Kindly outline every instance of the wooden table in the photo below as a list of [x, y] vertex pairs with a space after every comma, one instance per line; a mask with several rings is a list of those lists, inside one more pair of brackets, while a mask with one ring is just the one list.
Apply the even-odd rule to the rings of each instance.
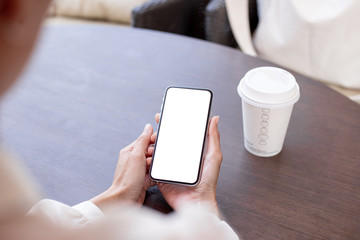
[[[164, 90], [170, 84], [210, 88], [214, 91], [213, 113], [220, 116], [220, 128], [224, 158], [218, 185], [218, 199], [220, 207], [227, 220], [244, 239], [342, 239], [360, 239], [360, 106], [356, 104], [320, 83], [294, 73], [301, 89], [301, 97], [294, 109], [283, 151], [277, 156], [270, 158], [259, 158], [248, 153], [243, 145], [241, 102], [236, 90], [239, 81], [246, 72], [252, 68], [271, 64], [265, 61], [244, 55], [240, 51], [207, 42], [174, 35], [144, 30], [136, 30], [118, 27], [90, 26], [61, 26], [47, 28], [31, 64], [19, 83], [6, 98], [2, 108], [1, 131], [4, 144], [16, 151], [25, 161], [43, 187], [48, 197], [71, 204], [86, 200], [106, 189], [111, 183], [119, 150], [136, 138], [148, 121], [155, 126], [154, 114], [159, 111]], [[155, 188], [148, 192], [146, 204], [166, 212], [170, 210]]]

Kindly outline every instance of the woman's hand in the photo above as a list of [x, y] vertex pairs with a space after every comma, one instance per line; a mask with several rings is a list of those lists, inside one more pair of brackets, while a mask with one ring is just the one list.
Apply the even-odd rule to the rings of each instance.
[[152, 183], [148, 175], [148, 168], [147, 163], [151, 162], [150, 157], [148, 154], [148, 148], [151, 143], [151, 137], [153, 130], [150, 124], [147, 124], [142, 133], [135, 141], [120, 151], [119, 158], [115, 172], [113, 182], [109, 189], [90, 200], [100, 208], [102, 208], [109, 204], [115, 204], [119, 202], [127, 202], [134, 203], [138, 205], [142, 205], [144, 201], [146, 191], [152, 184]]
[[[222, 158], [219, 133], [218, 128], [219, 116], [211, 118], [208, 135], [208, 146], [204, 160], [202, 174], [199, 184], [193, 187], [172, 184], [158, 183], [158, 186], [168, 204], [176, 211], [184, 205], [191, 204], [200, 204], [207, 205], [214, 214], [219, 215], [218, 205], [216, 199], [216, 189]], [[154, 133], [151, 138], [153, 143], [155, 140], [156, 136]], [[158, 123], [159, 121], [159, 114], [156, 114], [155, 118]]]

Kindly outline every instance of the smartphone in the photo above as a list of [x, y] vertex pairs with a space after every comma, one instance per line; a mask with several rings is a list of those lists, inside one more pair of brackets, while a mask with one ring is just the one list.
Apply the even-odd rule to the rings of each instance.
[[200, 180], [201, 171], [211, 109], [213, 94], [209, 89], [203, 89], [171, 86], [166, 89], [163, 100], [157, 134], [150, 171], [150, 178], [155, 181], [160, 182], [186, 185], [195, 186]]

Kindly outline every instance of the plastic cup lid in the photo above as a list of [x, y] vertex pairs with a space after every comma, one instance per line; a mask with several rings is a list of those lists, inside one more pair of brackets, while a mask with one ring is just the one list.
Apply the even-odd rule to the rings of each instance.
[[297, 102], [300, 96], [299, 87], [293, 75], [290, 73], [282, 69], [274, 67], [260, 67], [251, 70], [242, 78], [238, 86], [238, 93], [243, 100], [248, 103], [258, 107], [277, 108], [282, 107], [293, 104]]

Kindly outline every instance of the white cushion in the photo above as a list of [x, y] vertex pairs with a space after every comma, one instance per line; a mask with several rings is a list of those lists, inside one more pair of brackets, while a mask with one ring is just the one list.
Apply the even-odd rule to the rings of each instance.
[[103, 20], [118, 22], [126, 23], [130, 23], [131, 19], [131, 12], [134, 7], [139, 6], [150, 0], [57, 0], [54, 4], [54, 10], [56, 15], [85, 18]]

